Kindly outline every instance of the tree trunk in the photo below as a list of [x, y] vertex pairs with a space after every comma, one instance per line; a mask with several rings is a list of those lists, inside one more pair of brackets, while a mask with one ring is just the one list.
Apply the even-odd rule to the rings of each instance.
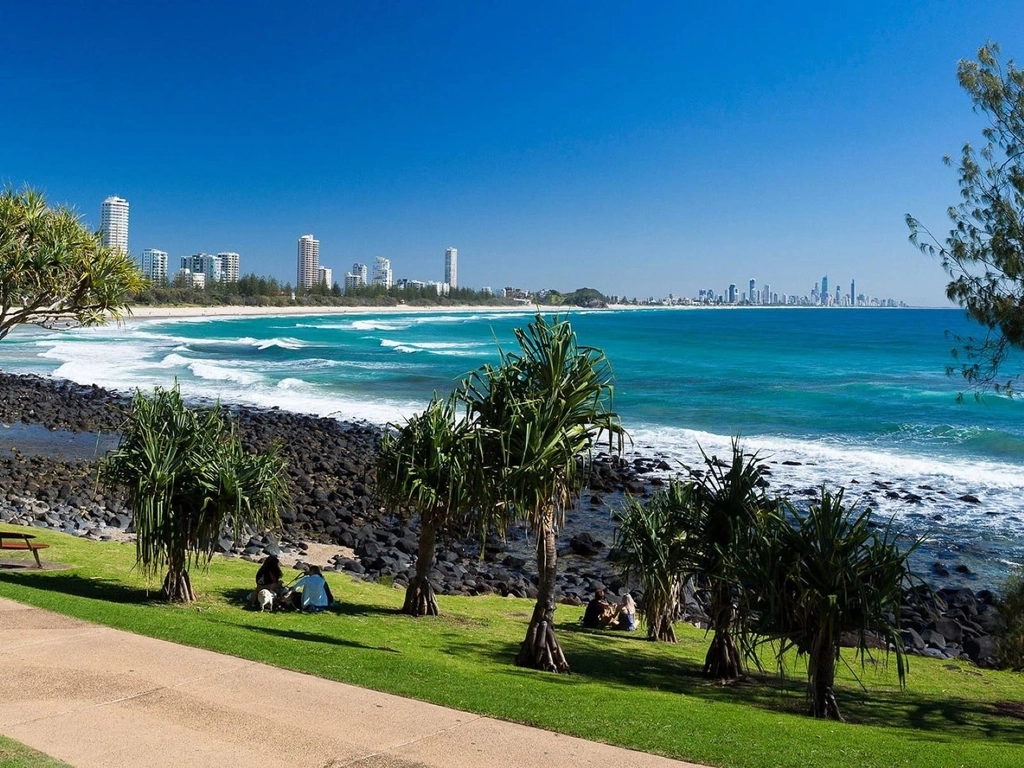
[[515, 659], [515, 665], [568, 674], [570, 667], [555, 637], [554, 628], [555, 596], [557, 567], [556, 556], [556, 533], [553, 519], [549, 513], [544, 521], [538, 540], [537, 560], [539, 577], [537, 600], [525, 639]]
[[815, 718], [843, 721], [834, 693], [834, 682], [838, 648], [831, 632], [823, 629], [815, 637], [808, 664], [809, 686], [808, 694], [811, 699], [812, 713]]
[[408, 586], [403, 607], [401, 612], [415, 617], [429, 615], [438, 616], [438, 609], [434, 590], [429, 580], [428, 575], [434, 563], [436, 544], [436, 526], [421, 520], [421, 530], [418, 545], [418, 550], [415, 575]]
[[704, 675], [719, 680], [735, 680], [743, 675], [742, 659], [732, 633], [734, 611], [731, 588], [727, 584], [716, 584], [711, 591], [710, 619], [713, 637], [705, 659]]
[[184, 564], [171, 562], [163, 583], [162, 592], [165, 599], [170, 602], [182, 602], [186, 603], [194, 601], [196, 597], [191, 585], [189, 576]]

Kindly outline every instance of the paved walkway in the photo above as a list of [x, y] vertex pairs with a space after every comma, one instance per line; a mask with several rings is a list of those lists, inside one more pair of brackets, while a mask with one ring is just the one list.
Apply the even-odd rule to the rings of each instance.
[[538, 765], [664, 768], [689, 764], [396, 697], [203, 650], [199, 650], [87, 623], [0, 598], [0, 733], [80, 768], [159, 767], [168, 766], [367, 768], [533, 768]]

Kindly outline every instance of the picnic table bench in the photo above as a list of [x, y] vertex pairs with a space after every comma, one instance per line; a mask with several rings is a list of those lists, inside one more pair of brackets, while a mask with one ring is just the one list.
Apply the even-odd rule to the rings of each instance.
[[39, 568], [43, 567], [37, 550], [48, 548], [49, 544], [31, 541], [36, 538], [33, 534], [16, 532], [0, 532], [0, 550], [8, 550], [31, 551]]

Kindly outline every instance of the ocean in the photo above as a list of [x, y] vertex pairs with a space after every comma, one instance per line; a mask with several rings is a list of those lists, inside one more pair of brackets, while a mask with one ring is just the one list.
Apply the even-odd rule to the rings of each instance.
[[[770, 463], [772, 490], [806, 500], [816, 486], [846, 487], [846, 500], [871, 507], [880, 523], [892, 519], [906, 535], [925, 538], [914, 565], [928, 576], [940, 562], [956, 582], [993, 587], [1024, 562], [1024, 509], [1021, 499], [1024, 459], [1024, 401], [992, 395], [955, 402], [960, 380], [946, 375], [953, 335], [974, 330], [960, 311], [901, 309], [754, 309], [662, 309], [571, 311], [568, 316], [582, 343], [604, 349], [615, 372], [614, 406], [631, 435], [635, 454], [662, 457], [672, 466], [700, 464], [700, 450], [727, 457], [732, 436]], [[124, 325], [56, 332], [20, 327], [0, 344], [0, 369], [51, 376], [123, 391], [179, 384], [185, 395], [379, 423], [398, 421], [422, 408], [434, 392], [447, 394], [464, 375], [515, 344], [513, 330], [528, 323], [535, 313], [482, 311], [134, 320]], [[587, 511], [585, 503], [574, 516], [581, 527], [594, 526], [610, 535], [608, 511]], [[956, 574], [957, 564], [971, 573]]]

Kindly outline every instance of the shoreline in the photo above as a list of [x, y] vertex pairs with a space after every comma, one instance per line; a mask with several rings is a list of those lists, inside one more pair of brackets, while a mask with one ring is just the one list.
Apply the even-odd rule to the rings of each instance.
[[[275, 410], [240, 406], [228, 410], [248, 450], [260, 450], [283, 435], [292, 505], [281, 510], [281, 529], [250, 532], [240, 540], [221, 539], [217, 550], [256, 562], [266, 555], [289, 555], [305, 563], [307, 552], [334, 553], [327, 568], [370, 580], [386, 579], [404, 588], [414, 571], [419, 531], [415, 518], [399, 518], [379, 507], [374, 490], [378, 427]], [[122, 540], [132, 533], [132, 516], [121, 500], [96, 484], [97, 459], [62, 458], [57, 450], [24, 453], [17, 448], [18, 429], [12, 430], [15, 445], [5, 446], [0, 431], [0, 523], [51, 528], [85, 538]], [[605, 589], [613, 598], [632, 590], [615, 568], [607, 543], [589, 544], [602, 538], [598, 525], [587, 517], [612, 506], [625, 491], [644, 497], [664, 482], [658, 477], [659, 459], [626, 459], [597, 455], [590, 485], [559, 536], [558, 585], [562, 604], [584, 604], [596, 589]], [[69, 433], [114, 432], [124, 419], [128, 398], [95, 386], [0, 372], [0, 423], [42, 425], [52, 432], [56, 447]], [[440, 595], [497, 594], [535, 599], [537, 578], [533, 537], [516, 527], [505, 540], [452, 537], [441, 539], [430, 577]], [[905, 641], [918, 652], [954, 659], [966, 651], [975, 662], [991, 655], [991, 627], [970, 619], [992, 609], [992, 589], [946, 586], [937, 592], [946, 603], [932, 604], [924, 592], [909, 596]], [[683, 619], [696, 623], [707, 622], [700, 602], [686, 604]]]
[[414, 314], [508, 313], [561, 313], [607, 311], [685, 311], [708, 310], [852, 310], [882, 311], [908, 309], [913, 310], [935, 310], [958, 309], [954, 307], [837, 307], [791, 306], [703, 305], [646, 305], [618, 304], [592, 308], [579, 306], [522, 304], [518, 305], [490, 305], [424, 306], [408, 305], [386, 306], [255, 306], [237, 305], [197, 306], [135, 306], [122, 318], [122, 322], [155, 319], [192, 319], [205, 317], [227, 319], [238, 317], [255, 317], [372, 314], [391, 315]]

